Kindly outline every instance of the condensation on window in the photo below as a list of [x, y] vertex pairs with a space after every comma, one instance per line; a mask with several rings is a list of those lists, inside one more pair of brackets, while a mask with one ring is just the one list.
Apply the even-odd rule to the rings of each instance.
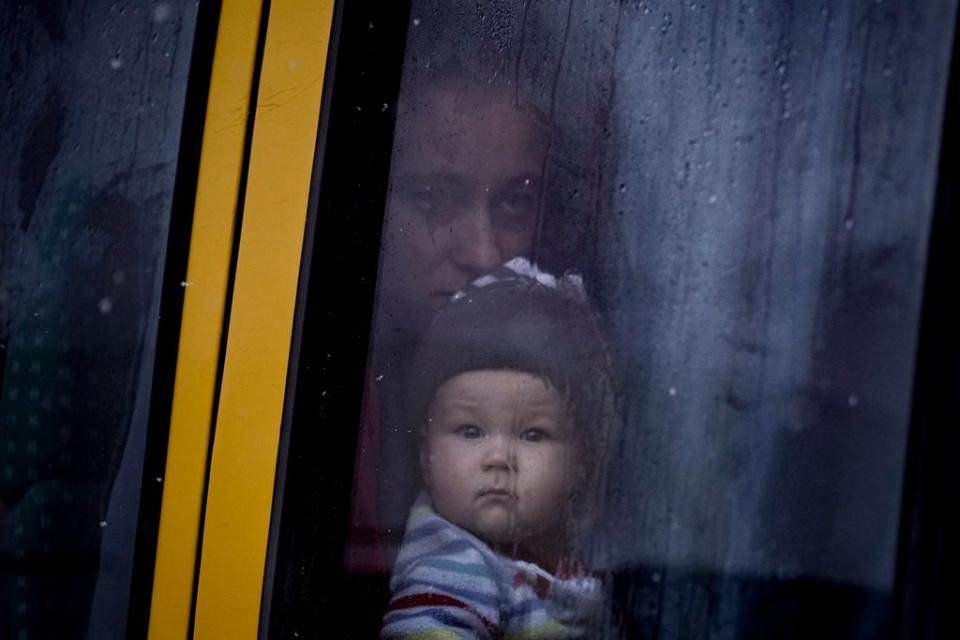
[[426, 1], [413, 3], [395, 139], [354, 504], [355, 539], [346, 554], [348, 571], [383, 573], [403, 551], [408, 513], [423, 485], [423, 423], [408, 388], [425, 330], [453, 293], [519, 255], [554, 274], [578, 272], [602, 321], [621, 383], [622, 428], [609, 444], [604, 513], [582, 554], [588, 568], [605, 576], [605, 632], [676, 639], [824, 629], [855, 637], [876, 637], [889, 629], [913, 364], [954, 12], [952, 3], [909, 7], [887, 3], [521, 2], [452, 3]]

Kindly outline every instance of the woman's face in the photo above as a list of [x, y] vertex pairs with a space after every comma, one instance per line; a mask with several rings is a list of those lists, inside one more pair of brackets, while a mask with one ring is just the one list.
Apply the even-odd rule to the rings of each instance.
[[382, 298], [393, 325], [419, 330], [448, 298], [471, 280], [512, 258], [530, 253], [536, 231], [541, 179], [548, 140], [545, 128], [530, 113], [517, 108], [509, 91], [453, 83], [428, 90], [399, 123], [386, 221], [383, 262], [381, 266]]

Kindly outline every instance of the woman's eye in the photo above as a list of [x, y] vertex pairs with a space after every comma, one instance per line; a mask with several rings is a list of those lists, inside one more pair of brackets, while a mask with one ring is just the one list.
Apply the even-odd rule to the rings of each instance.
[[536, 194], [524, 192], [507, 194], [501, 201], [502, 206], [508, 211], [519, 212], [531, 211], [536, 209], [537, 198]]
[[422, 214], [427, 215], [431, 214], [437, 209], [439, 202], [439, 195], [438, 191], [430, 187], [425, 187], [412, 191], [409, 195], [409, 202]]
[[458, 428], [459, 435], [466, 439], [476, 439], [482, 437], [483, 433], [479, 427], [475, 425], [464, 425]]
[[528, 442], [540, 442], [548, 438], [549, 434], [543, 429], [536, 428], [534, 429], [528, 429], [522, 432], [520, 436], [521, 440]]
[[502, 195], [493, 203], [492, 212], [494, 224], [503, 229], [515, 231], [526, 230], [535, 225], [537, 214], [537, 194], [526, 191], [514, 191]]
[[509, 218], [524, 218], [536, 215], [537, 203], [537, 194], [525, 191], [507, 192], [499, 198], [494, 209], [503, 216]]
[[402, 197], [407, 206], [411, 207], [417, 214], [435, 223], [442, 222], [453, 215], [456, 207], [456, 199], [453, 191], [446, 185], [436, 182], [416, 180], [405, 184], [401, 187]]

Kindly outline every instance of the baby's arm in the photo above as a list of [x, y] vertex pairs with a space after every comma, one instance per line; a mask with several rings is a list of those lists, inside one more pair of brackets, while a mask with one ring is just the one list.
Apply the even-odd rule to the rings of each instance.
[[395, 574], [392, 584], [392, 597], [384, 622], [381, 638], [413, 638], [428, 640], [488, 639], [500, 637], [499, 602], [498, 586], [480, 554], [474, 549], [467, 548], [451, 553], [421, 556]]

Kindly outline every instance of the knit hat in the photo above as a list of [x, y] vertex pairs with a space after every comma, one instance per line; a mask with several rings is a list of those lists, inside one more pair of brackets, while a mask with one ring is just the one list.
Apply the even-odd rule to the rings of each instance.
[[513, 370], [533, 374], [550, 382], [567, 401], [580, 456], [586, 462], [583, 481], [599, 480], [609, 449], [609, 442], [619, 424], [614, 379], [609, 353], [596, 315], [588, 305], [580, 277], [569, 274], [559, 277], [542, 272], [524, 258], [515, 258], [493, 273], [477, 279], [456, 295], [436, 316], [424, 336], [410, 376], [413, 418], [425, 426], [430, 402], [437, 390], [444, 382], [461, 373], [480, 370]]

